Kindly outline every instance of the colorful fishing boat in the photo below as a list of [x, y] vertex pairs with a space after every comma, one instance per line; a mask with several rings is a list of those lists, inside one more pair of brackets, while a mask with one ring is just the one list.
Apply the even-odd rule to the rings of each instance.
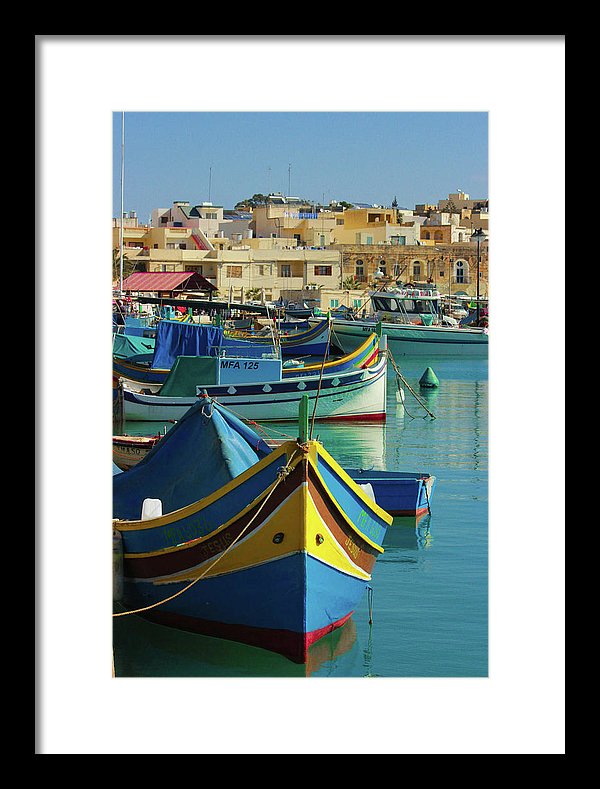
[[[365, 592], [392, 517], [378, 506], [319, 443], [309, 438], [309, 397], [302, 398], [298, 441], [285, 442], [217, 488], [212, 464], [195, 463], [179, 451], [181, 441], [188, 442], [190, 425], [207, 426], [209, 438], [231, 436], [232, 426], [218, 404], [206, 397], [200, 399], [135, 469], [113, 475], [113, 484], [117, 486], [113, 525], [123, 542], [123, 603], [128, 611], [169, 626], [249, 644], [279, 653], [297, 663], [306, 663], [310, 646], [348, 621]], [[161, 477], [159, 469], [174, 474], [165, 456], [179, 457], [179, 465], [204, 466], [204, 496], [173, 511], [153, 490], [172, 493]], [[138, 503], [137, 519], [123, 518], [123, 512], [144, 486], [150, 498]], [[156, 465], [152, 486], [141, 485], [142, 475]], [[247, 465], [254, 451], [252, 441], [242, 438]], [[222, 459], [229, 441], [220, 440], [218, 456]], [[243, 465], [241, 454], [233, 453], [229, 460]], [[199, 457], [206, 458], [206, 447], [199, 447]]]
[[253, 333], [226, 331], [225, 336], [227, 340], [234, 341], [238, 344], [263, 345], [270, 346], [275, 345], [279, 346], [284, 357], [293, 357], [301, 355], [312, 356], [321, 356], [329, 349], [330, 331], [329, 321], [326, 317], [317, 325], [309, 324], [309, 329], [284, 333], [276, 332], [276, 325], [272, 330], [268, 328], [262, 333]]
[[[332, 345], [342, 353], [349, 353], [360, 345], [364, 338], [380, 327], [382, 335], [387, 337], [388, 348], [394, 357], [405, 356], [424, 356], [428, 357], [441, 356], [478, 357], [488, 356], [488, 328], [473, 328], [466, 326], [419, 325], [411, 323], [395, 323], [365, 319], [350, 320], [334, 318], [332, 322], [331, 339]], [[320, 319], [310, 319], [311, 324], [316, 324]]]
[[327, 372], [284, 378], [281, 373], [281, 360], [196, 357], [178, 357], [174, 366], [158, 394], [146, 393], [132, 390], [127, 384], [122, 383], [124, 419], [136, 421], [159, 421], [178, 420], [197, 400], [198, 394], [204, 391], [213, 399], [230, 408], [243, 419], [255, 421], [296, 421], [299, 404], [303, 395], [307, 395], [315, 411], [315, 419], [374, 421], [385, 421], [386, 409], [387, 355], [382, 352], [377, 360], [364, 368]]
[[128, 470], [138, 464], [164, 435], [160, 433], [152, 436], [113, 435], [113, 462], [120, 470]]
[[357, 483], [364, 486], [366, 491], [386, 512], [395, 517], [418, 517], [426, 513], [431, 513], [431, 502], [437, 478], [427, 473], [345, 468], [348, 475]]
[[[343, 353], [349, 353], [361, 343], [363, 338], [381, 326], [381, 331], [388, 339], [388, 348], [393, 356], [486, 356], [488, 352], [488, 328], [463, 326], [456, 319], [444, 312], [442, 294], [434, 285], [422, 283], [390, 290], [382, 289], [370, 292], [367, 309], [358, 317], [355, 310], [347, 308], [344, 315], [331, 313], [331, 341], [334, 347]], [[315, 329], [323, 318], [316, 313], [308, 322]]]
[[[323, 362], [306, 363], [301, 360], [287, 360], [282, 363], [282, 379], [315, 374], [319, 374], [322, 366], [325, 373], [343, 372], [353, 369], [363, 369], [375, 363], [378, 357], [380, 337], [374, 332], [364, 338], [357, 348], [339, 358], [333, 358]], [[125, 358], [124, 354], [120, 356], [113, 354], [113, 389], [121, 378], [131, 390], [158, 393], [168, 377], [176, 357], [171, 354], [166, 357], [167, 368], [154, 366], [153, 357], [146, 356], [144, 362], [141, 352], [137, 358]], [[207, 343], [204, 347], [183, 345], [177, 348], [177, 352], [182, 351], [181, 355], [197, 355], [189, 351], [204, 350], [206, 355], [210, 354], [211, 347]], [[225, 355], [238, 356], [235, 349], [225, 349]]]

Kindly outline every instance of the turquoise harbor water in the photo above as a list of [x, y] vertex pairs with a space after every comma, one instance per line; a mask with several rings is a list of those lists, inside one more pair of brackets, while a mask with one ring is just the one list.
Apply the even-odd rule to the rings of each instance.
[[[182, 632], [149, 623], [134, 615], [113, 619], [113, 640], [116, 677], [488, 677], [488, 364], [486, 359], [401, 359], [402, 375], [435, 416], [432, 420], [406, 387], [404, 412], [396, 399], [396, 376], [390, 366], [388, 384], [388, 413], [386, 425], [316, 423], [314, 433], [342, 466], [408, 471], [429, 472], [437, 477], [430, 513], [419, 520], [398, 519], [389, 527], [384, 544], [385, 551], [375, 564], [372, 581], [371, 618], [368, 594], [345, 626], [312, 646], [308, 666], [298, 666], [280, 656], [260, 649], [218, 639]], [[429, 365], [441, 383], [436, 390], [419, 389], [418, 380]], [[163, 426], [156, 423], [126, 423], [125, 430], [131, 434], [153, 434]], [[264, 425], [274, 438], [294, 431], [289, 424]]]

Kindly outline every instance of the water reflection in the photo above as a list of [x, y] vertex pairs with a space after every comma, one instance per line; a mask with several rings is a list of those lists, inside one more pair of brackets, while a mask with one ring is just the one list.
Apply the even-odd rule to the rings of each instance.
[[370, 677], [375, 677], [380, 676], [372, 671], [373, 655], [373, 632], [372, 625], [369, 625], [369, 633], [367, 645], [363, 650], [363, 669], [364, 671], [363, 676], [367, 678]]
[[384, 552], [383, 556], [388, 558], [402, 550], [416, 551], [429, 549], [432, 545], [431, 524], [431, 516], [428, 512], [416, 517], [395, 517], [392, 523], [388, 528], [383, 542]]
[[262, 649], [231, 641], [183, 631], [152, 623], [136, 615], [113, 619], [113, 646], [116, 677], [307, 677], [318, 673], [323, 676], [333, 676], [336, 672], [338, 658], [351, 650], [356, 642], [356, 625], [352, 617], [341, 627], [321, 639], [310, 647], [306, 665], [296, 664], [282, 656]]
[[[325, 449], [329, 451], [340, 465], [344, 467], [370, 469], [385, 469], [387, 425], [383, 424], [339, 423], [325, 423], [315, 424], [313, 437], [322, 442]], [[290, 433], [290, 424], [285, 428]], [[268, 429], [266, 422], [264, 427]]]

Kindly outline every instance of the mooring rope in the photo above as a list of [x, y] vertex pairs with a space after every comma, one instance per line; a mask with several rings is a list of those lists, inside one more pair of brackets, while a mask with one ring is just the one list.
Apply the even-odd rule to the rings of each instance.
[[406, 380], [402, 374], [396, 362], [390, 349], [388, 347], [387, 354], [389, 359], [397, 375], [405, 386], [406, 386], [413, 395], [417, 401], [424, 409], [431, 418], [436, 419], [435, 415], [429, 410], [424, 402], [414, 391], [410, 385]]
[[242, 416], [241, 414], [233, 409], [229, 406], [225, 406], [216, 399], [215, 402], [222, 408], [230, 412], [244, 423], [260, 430], [266, 434], [268, 431], [284, 437], [290, 440], [295, 440], [296, 436], [291, 435], [274, 429], [269, 426], [261, 425], [255, 421]]
[[155, 608], [168, 602], [176, 598], [187, 591], [199, 581], [203, 579], [206, 575], [233, 547], [238, 542], [261, 512], [267, 502], [281, 482], [288, 476], [292, 469], [292, 462], [299, 450], [306, 450], [306, 444], [300, 445], [291, 455], [285, 466], [278, 469], [277, 474], [277, 478], [273, 484], [271, 489], [263, 500], [255, 514], [241, 531], [240, 533], [222, 553], [218, 555], [214, 562], [206, 568], [200, 576], [190, 582], [187, 586], [170, 596], [162, 600], [144, 607], [121, 612], [113, 613], [112, 617], [120, 617], [143, 612]]

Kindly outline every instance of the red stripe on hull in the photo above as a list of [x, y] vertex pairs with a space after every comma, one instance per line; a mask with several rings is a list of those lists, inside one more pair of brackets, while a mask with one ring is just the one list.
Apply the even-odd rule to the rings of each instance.
[[[386, 421], [386, 415], [385, 411], [380, 413], [371, 414], [349, 415], [331, 416], [321, 417], [322, 421], [349, 421], [372, 422], [381, 422]], [[320, 420], [318, 416], [316, 420]]]
[[368, 358], [367, 360], [363, 362], [360, 366], [361, 368], [365, 368], [376, 362], [379, 354], [379, 352], [377, 348]]
[[306, 664], [308, 657], [308, 650], [313, 643], [342, 626], [349, 620], [353, 612], [324, 628], [306, 634], [283, 630], [258, 628], [242, 625], [235, 625], [188, 617], [158, 609], [141, 613], [141, 616], [148, 620], [169, 627], [237, 642], [265, 649], [280, 654], [295, 663]]

